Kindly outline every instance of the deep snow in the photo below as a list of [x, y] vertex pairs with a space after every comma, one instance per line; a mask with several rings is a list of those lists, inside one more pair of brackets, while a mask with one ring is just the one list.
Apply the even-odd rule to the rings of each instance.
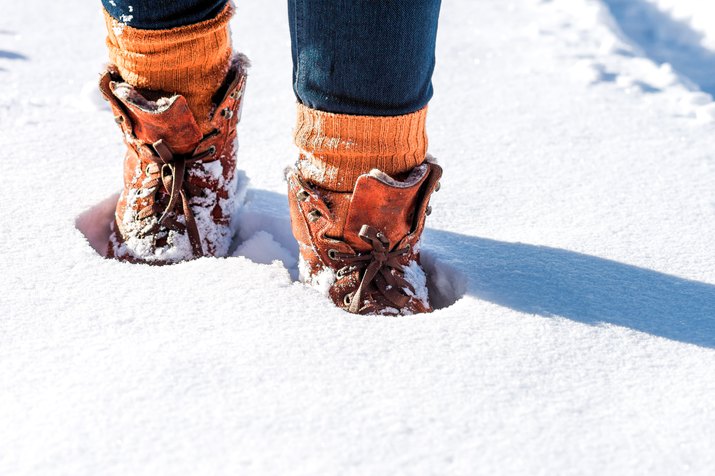
[[314, 290], [297, 283], [296, 246], [290, 235], [282, 171], [296, 156], [290, 137], [294, 114], [285, 5], [242, 0], [233, 23], [235, 43], [253, 62], [240, 131], [239, 163], [252, 185], [247, 191], [233, 258], [200, 260], [169, 267], [146, 267], [104, 260], [91, 246], [101, 248], [121, 180], [121, 137], [94, 87], [105, 56], [100, 6], [74, 0], [38, 4], [0, 1], [0, 142], [3, 166], [0, 211], [0, 475], [21, 474], [372, 474], [711, 474], [715, 464], [715, 156], [715, 103], [715, 9], [698, 0], [452, 0], [444, 3], [429, 127], [431, 150], [446, 169], [442, 191], [435, 195], [423, 246], [434, 298], [442, 309], [426, 317], [355, 317], [336, 310]]

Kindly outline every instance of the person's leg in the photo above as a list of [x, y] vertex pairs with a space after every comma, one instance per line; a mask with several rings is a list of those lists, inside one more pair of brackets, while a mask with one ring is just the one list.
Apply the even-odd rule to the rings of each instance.
[[110, 65], [100, 80], [100, 89], [111, 105], [127, 146], [123, 191], [118, 202], [108, 252], [109, 256], [134, 261], [157, 263], [168, 263], [205, 255], [223, 255], [227, 253], [232, 235], [230, 220], [236, 202], [235, 135], [245, 78], [246, 59], [240, 55], [233, 55], [228, 25], [234, 8], [224, 0], [161, 2], [126, 0], [108, 0], [104, 2]]
[[431, 193], [437, 188], [442, 169], [426, 159], [427, 140], [425, 130], [426, 106], [432, 94], [431, 78], [434, 67], [435, 42], [440, 0], [289, 0], [289, 9], [294, 70], [294, 90], [299, 103], [295, 139], [300, 152], [296, 168], [288, 176], [293, 232], [301, 244], [302, 274], [305, 279], [324, 286], [323, 280], [329, 276], [329, 294], [336, 304], [352, 312], [422, 312], [430, 310], [417, 249]]
[[328, 112], [355, 115], [384, 116], [398, 116], [416, 111], [426, 106], [432, 95], [431, 79], [435, 64], [435, 46], [440, 4], [440, 0], [289, 0], [289, 22], [292, 36], [293, 80], [294, 91], [300, 103], [310, 108]]
[[[294, 90], [300, 105], [295, 141], [300, 148], [309, 152], [298, 165], [306, 175], [331, 189], [344, 191], [351, 190], [356, 178], [374, 168], [379, 168], [390, 175], [405, 172], [424, 161], [427, 144], [425, 130], [426, 106], [432, 95], [431, 78], [435, 63], [435, 46], [440, 0], [288, 0], [292, 43]], [[350, 142], [334, 135], [350, 133]], [[371, 120], [357, 120], [350, 116], [371, 116]], [[350, 145], [350, 154], [341, 149], [343, 145]], [[315, 136], [326, 138], [321, 144], [315, 140]]]
[[[105, 9], [105, 19], [107, 27], [107, 44], [110, 60], [118, 69], [124, 80], [136, 87], [182, 94], [186, 99], [204, 133], [209, 131], [208, 118], [211, 108], [211, 97], [223, 81], [229, 68], [232, 49], [228, 23], [234, 10], [225, 0], [198, 0], [167, 2], [124, 0], [104, 0], [104, 6], [110, 6], [112, 10]], [[218, 8], [212, 17], [204, 17]], [[181, 14], [188, 14], [185, 18], [176, 16]]]

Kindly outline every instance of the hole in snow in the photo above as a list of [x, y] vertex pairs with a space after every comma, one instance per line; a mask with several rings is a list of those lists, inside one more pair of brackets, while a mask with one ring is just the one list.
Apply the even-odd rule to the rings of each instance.
[[100, 255], [105, 257], [107, 252], [111, 225], [117, 201], [119, 197], [119, 193], [115, 193], [84, 212], [77, 217], [75, 221], [75, 226], [85, 237], [92, 248]]
[[466, 292], [466, 277], [458, 270], [448, 263], [434, 251], [428, 248], [421, 251], [421, 262], [427, 276], [427, 285], [432, 306], [435, 310], [445, 308], [454, 304], [464, 296]]

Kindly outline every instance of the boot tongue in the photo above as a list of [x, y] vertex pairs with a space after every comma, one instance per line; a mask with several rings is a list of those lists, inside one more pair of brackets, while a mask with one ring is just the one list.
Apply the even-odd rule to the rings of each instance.
[[134, 134], [138, 139], [148, 144], [161, 140], [176, 154], [188, 154], [193, 152], [202, 137], [201, 131], [184, 97], [180, 95], [166, 96], [153, 100], [148, 99], [135, 88], [126, 83], [111, 82], [110, 86], [114, 94], [124, 105], [131, 120]]
[[390, 241], [390, 247], [393, 247], [408, 234], [413, 230], [414, 216], [420, 197], [420, 190], [428, 175], [429, 168], [426, 164], [415, 168], [404, 181], [398, 181], [377, 170], [373, 170], [368, 174], [360, 176], [357, 181], [351, 198], [346, 220], [343, 239], [357, 251], [369, 251], [372, 247], [358, 236], [363, 225], [368, 225], [380, 231]]

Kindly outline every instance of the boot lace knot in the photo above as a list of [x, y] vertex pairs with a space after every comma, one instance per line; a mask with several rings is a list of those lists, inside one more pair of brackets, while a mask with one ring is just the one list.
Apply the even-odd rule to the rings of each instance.
[[[186, 179], [187, 169], [191, 165], [215, 154], [216, 150], [214, 145], [199, 153], [195, 152], [200, 146], [191, 154], [174, 154], [164, 141], [160, 140], [152, 144], [153, 154], [145, 158], [151, 163], [147, 168], [149, 180], [142, 186], [154, 193], [162, 190], [168, 197], [168, 201], [164, 207], [158, 202], [148, 205], [139, 211], [139, 218], [143, 219], [160, 213], [158, 220], [145, 234], [155, 234], [161, 227], [182, 231], [186, 230], [194, 256], [203, 256], [203, 248], [197, 224], [189, 203], [189, 197], [201, 195], [201, 189], [193, 185]], [[183, 213], [185, 225], [178, 221], [176, 217], [179, 213]], [[182, 207], [176, 212], [180, 202]]]
[[404, 307], [414, 293], [414, 288], [404, 277], [404, 269], [398, 258], [409, 252], [411, 246], [391, 250], [389, 240], [377, 229], [368, 225], [363, 225], [358, 235], [362, 240], [371, 245], [372, 251], [354, 254], [331, 252], [331, 258], [344, 262], [347, 266], [338, 271], [338, 276], [344, 276], [346, 271], [362, 270], [362, 277], [359, 285], [354, 294], [345, 300], [349, 311], [355, 313], [359, 313], [363, 297], [369, 287], [373, 286], [383, 295], [385, 299], [399, 309]]

